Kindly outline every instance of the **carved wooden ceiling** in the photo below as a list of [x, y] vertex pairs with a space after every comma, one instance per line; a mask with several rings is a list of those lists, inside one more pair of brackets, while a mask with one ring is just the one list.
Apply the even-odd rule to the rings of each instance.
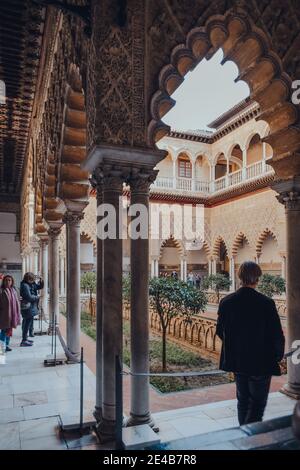
[[43, 9], [39, 7], [31, 0], [1, 0], [0, 5], [0, 79], [5, 85], [5, 103], [0, 104], [0, 200], [10, 202], [19, 201], [24, 161], [29, 135], [29, 128], [37, 80], [44, 22]]

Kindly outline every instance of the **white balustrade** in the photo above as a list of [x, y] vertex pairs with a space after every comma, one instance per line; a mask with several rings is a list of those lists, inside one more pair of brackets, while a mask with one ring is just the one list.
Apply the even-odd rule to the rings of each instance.
[[215, 191], [217, 191], [225, 189], [226, 185], [226, 176], [224, 176], [215, 180]]
[[241, 169], [239, 170], [238, 170], [229, 174], [229, 186], [235, 185], [240, 183], [241, 181], [242, 183], [242, 169]]
[[172, 189], [173, 187], [173, 178], [169, 177], [157, 177], [155, 181], [154, 182], [153, 186], [157, 188], [164, 189]]
[[[242, 183], [248, 180], [254, 179], [264, 174], [274, 173], [274, 171], [272, 167], [268, 165], [264, 165], [262, 160], [241, 169], [217, 179], [212, 182], [188, 178], [178, 177], [175, 179], [171, 177], [157, 177], [155, 181], [152, 185], [153, 188], [184, 191], [193, 191], [207, 194], [211, 194]], [[243, 179], [243, 172], [245, 172], [245, 179]]]
[[262, 161], [260, 161], [246, 167], [246, 180], [251, 179], [259, 176], [262, 175], [263, 171], [263, 168]]
[[210, 182], [208, 181], [195, 180], [195, 191], [197, 191], [205, 193], [209, 193], [210, 191]]
[[176, 190], [177, 189], [187, 191], [191, 191], [192, 187], [192, 179], [186, 178], [177, 178]]

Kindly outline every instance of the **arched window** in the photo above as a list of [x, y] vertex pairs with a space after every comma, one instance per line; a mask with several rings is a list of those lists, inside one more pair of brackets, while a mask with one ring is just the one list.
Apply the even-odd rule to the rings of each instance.
[[178, 175], [179, 177], [190, 178], [192, 177], [192, 165], [190, 159], [186, 156], [183, 155], [178, 158]]

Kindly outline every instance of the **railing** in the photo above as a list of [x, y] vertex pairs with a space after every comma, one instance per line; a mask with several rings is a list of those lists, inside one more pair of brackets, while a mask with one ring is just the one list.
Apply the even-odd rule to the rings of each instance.
[[207, 195], [210, 191], [210, 183], [207, 181], [205, 181], [195, 180], [195, 191], [200, 192], [207, 193]]
[[192, 187], [192, 179], [188, 178], [177, 178], [176, 181], [176, 189], [187, 191], [191, 191]]
[[171, 177], [158, 177], [153, 184], [153, 187], [163, 189], [172, 190], [200, 192], [206, 194], [212, 194], [215, 192], [224, 190], [228, 187], [231, 187], [242, 183], [245, 181], [249, 180], [274, 172], [273, 168], [267, 165], [264, 162], [260, 161], [253, 164], [249, 165], [243, 169], [241, 169], [210, 182], [196, 179], [178, 177], [174, 179]]
[[169, 177], [158, 177], [155, 181], [153, 185], [155, 187], [163, 189], [173, 189], [173, 178]]
[[246, 180], [251, 179], [259, 176], [262, 175], [263, 171], [263, 166], [262, 161], [258, 162], [257, 162], [246, 167]]
[[242, 170], [238, 170], [230, 174], [229, 175], [229, 180], [228, 182], [229, 186], [230, 186], [241, 183], [242, 181]]
[[221, 190], [226, 188], [226, 176], [223, 176], [223, 177], [216, 179], [214, 183], [214, 190], [217, 191]]

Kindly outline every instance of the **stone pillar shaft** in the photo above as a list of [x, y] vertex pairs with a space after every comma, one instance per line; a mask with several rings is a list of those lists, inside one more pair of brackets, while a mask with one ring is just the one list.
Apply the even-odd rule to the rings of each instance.
[[64, 217], [64, 221], [66, 222], [66, 235], [67, 257], [67, 323], [66, 327], [67, 337], [67, 347], [74, 355], [79, 356], [80, 352], [80, 316], [81, 312], [80, 299], [80, 222], [83, 217], [83, 213], [67, 212]]
[[[131, 237], [131, 371], [134, 373], [149, 373], [149, 272], [148, 268], [149, 256], [149, 187], [151, 183], [155, 178], [157, 172], [147, 173], [141, 172], [130, 179], [131, 193], [131, 205], [136, 204], [142, 206], [145, 210], [144, 214], [147, 219], [142, 221], [144, 234], [135, 239]], [[151, 418], [149, 404], [149, 377], [140, 377], [131, 376], [131, 407], [129, 424], [134, 425], [151, 423]]]
[[[299, 274], [300, 258], [300, 177], [296, 177], [291, 180], [285, 180], [276, 182], [271, 186], [279, 193], [278, 200], [285, 205], [286, 213], [287, 267], [286, 274], [287, 287], [286, 290], [287, 314], [287, 350], [295, 349], [299, 345], [300, 335], [300, 317], [299, 313], [300, 299], [300, 278]], [[284, 386], [283, 391], [294, 398], [300, 400], [300, 368], [292, 356], [288, 358], [288, 383]]]
[[231, 283], [230, 290], [235, 291], [235, 264], [234, 257], [231, 257], [230, 260], [230, 277]]
[[60, 228], [52, 228], [48, 231], [50, 242], [50, 326], [52, 326], [55, 320], [57, 325], [59, 322], [59, 240]]
[[[120, 223], [120, 213], [119, 209], [120, 199], [122, 195], [123, 181], [121, 174], [118, 170], [112, 171], [108, 168], [103, 179], [103, 204], [107, 204], [114, 213], [113, 220], [114, 229], [116, 229], [115, 237], [110, 233], [103, 233], [103, 230], [99, 230], [100, 225], [98, 222], [98, 237], [103, 237], [101, 258], [101, 250], [97, 257], [97, 261], [98, 265], [97, 270], [98, 280], [97, 295], [102, 294], [102, 308], [99, 302], [96, 310], [99, 317], [97, 336], [101, 334], [101, 308], [102, 310], [102, 371], [100, 365], [97, 374], [102, 375], [102, 399], [101, 420], [97, 427], [97, 431], [102, 441], [109, 440], [115, 436], [116, 403], [115, 400], [116, 386], [115, 379], [115, 364], [116, 356], [119, 356], [122, 363], [122, 240], [119, 233]], [[93, 174], [93, 178], [97, 181], [97, 168]], [[97, 397], [97, 406], [99, 411], [99, 402], [100, 394]], [[100, 384], [98, 375], [98, 395]], [[96, 355], [100, 356], [99, 348]], [[110, 223], [108, 228], [112, 228]], [[99, 171], [102, 174], [101, 168]]]
[[[97, 275], [96, 298], [96, 402], [94, 414], [97, 423], [100, 423], [102, 416], [102, 397], [103, 375], [103, 367], [102, 346], [103, 342], [102, 338], [103, 330], [103, 262], [103, 241], [101, 237], [99, 237], [97, 232]], [[103, 189], [102, 178], [100, 181], [96, 181], [94, 185], [97, 189], [97, 209], [103, 202]], [[97, 224], [101, 219], [97, 216]]]
[[41, 268], [42, 278], [44, 282], [44, 287], [41, 292], [41, 302], [44, 315], [45, 318], [48, 318], [48, 243], [45, 239], [41, 243]]

